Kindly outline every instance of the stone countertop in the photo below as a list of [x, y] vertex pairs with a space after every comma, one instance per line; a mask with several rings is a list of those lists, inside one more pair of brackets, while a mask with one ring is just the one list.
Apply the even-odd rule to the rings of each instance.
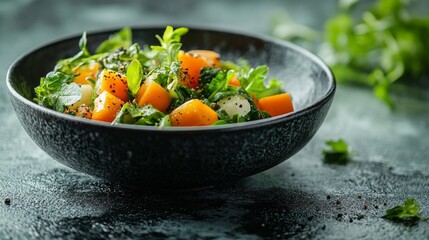
[[[19, 124], [8, 99], [5, 81], [0, 81], [0, 239], [104, 239], [108, 238], [127, 239], [140, 238], [169, 239], [282, 239], [287, 237], [301, 239], [427, 239], [429, 235], [429, 222], [422, 221], [412, 226], [381, 219], [387, 209], [402, 203], [407, 198], [414, 198], [420, 203], [422, 216], [429, 217], [429, 94], [426, 88], [396, 95], [397, 109], [393, 112], [373, 97], [370, 89], [340, 85], [328, 116], [313, 140], [300, 152], [285, 162], [269, 170], [236, 182], [196, 192], [136, 192], [78, 172], [59, 164], [36, 146]], [[312, 1], [269, 1], [236, 1], [235, 10], [229, 7], [230, 1], [198, 1], [188, 0], [178, 3], [172, 0], [164, 1], [162, 7], [152, 1], [133, 1], [117, 3], [111, 1], [90, 3], [83, 1], [18, 1], [0, 2], [0, 75], [5, 76], [9, 65], [21, 54], [34, 47], [58, 37], [101, 28], [145, 24], [203, 24], [264, 33], [268, 33], [272, 16], [285, 9], [300, 21], [314, 26], [334, 11], [335, 1], [326, 1], [315, 14], [309, 14], [304, 5]], [[351, 163], [342, 166], [323, 164], [321, 154], [325, 140], [343, 138], [358, 152]], [[11, 199], [10, 205], [3, 204], [6, 197]], [[302, 13], [312, 17], [305, 18]]]

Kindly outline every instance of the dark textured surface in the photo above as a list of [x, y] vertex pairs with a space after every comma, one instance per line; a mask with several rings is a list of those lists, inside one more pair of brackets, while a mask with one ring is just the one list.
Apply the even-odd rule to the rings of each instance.
[[[33, 96], [27, 96], [40, 82], [32, 76], [43, 76], [48, 72], [44, 68], [55, 65], [54, 59], [61, 59], [71, 49], [70, 43], [78, 44], [79, 37], [60, 41], [33, 51], [16, 62], [10, 69], [8, 76], [8, 85], [12, 102], [18, 118], [26, 131], [41, 149], [60, 162], [77, 170], [126, 186], [171, 189], [190, 189], [206, 187], [246, 177], [270, 168], [282, 162], [303, 148], [315, 134], [326, 116], [335, 92], [335, 81], [328, 69], [320, 60], [295, 46], [270, 39], [265, 40], [259, 38], [218, 31], [201, 30], [190, 28], [190, 35], [183, 39], [187, 43], [182, 47], [192, 46], [196, 49], [217, 49], [222, 56], [233, 55], [230, 59], [235, 60], [244, 56], [252, 66], [258, 65], [254, 59], [256, 55], [259, 62], [264, 62], [271, 68], [270, 75], [279, 78], [292, 75], [297, 76], [284, 82], [289, 84], [288, 91], [294, 92], [295, 112], [286, 116], [230, 126], [225, 126], [189, 129], [179, 128], [158, 129], [154, 127], [114, 126], [67, 116], [41, 107], [32, 102]], [[145, 44], [163, 31], [164, 27], [156, 29], [148, 28], [134, 29], [134, 40]], [[100, 44], [93, 39], [106, 39], [118, 30], [93, 35], [88, 33], [88, 44], [94, 48]], [[311, 92], [311, 96], [303, 96], [302, 92]], [[243, 44], [238, 49], [233, 43]], [[25, 91], [23, 86], [29, 86]]]
[[[403, 202], [404, 198], [413, 197], [422, 205], [422, 215], [429, 217], [429, 158], [429, 94], [426, 88], [394, 96], [398, 103], [398, 108], [394, 113], [374, 99], [370, 90], [339, 85], [334, 102], [325, 122], [311, 142], [295, 156], [273, 169], [237, 182], [198, 192], [176, 193], [134, 192], [72, 170], [58, 163], [45, 154], [32, 142], [18, 122], [7, 97], [4, 81], [0, 81], [0, 235], [0, 239], [62, 239], [66, 238], [89, 239], [117, 238], [126, 239], [150, 237], [156, 239], [174, 238], [241, 239], [280, 239], [288, 237], [295, 239], [427, 239], [429, 235], [429, 222], [421, 222], [413, 227], [380, 219], [386, 209]], [[0, 64], [0, 74], [5, 77], [7, 67], [24, 51], [54, 38], [88, 29], [144, 23], [191, 23], [196, 21], [266, 33], [269, 25], [269, 15], [279, 9], [286, 9], [300, 21], [316, 24], [333, 12], [333, 0], [311, 9], [304, 4], [317, 4], [312, 1], [274, 1], [270, 4], [261, 4], [268, 1], [237, 1], [235, 10], [230, 9], [227, 1], [195, 1], [193, 7], [162, 8], [150, 1], [142, 1], [133, 5], [115, 4], [111, 1], [83, 6], [74, 2], [50, 4], [46, 1], [2, 1], [0, 9]], [[346, 166], [325, 165], [320, 160], [324, 140], [341, 137], [346, 139], [359, 154]], [[236, 10], [243, 15], [232, 24], [230, 19], [236, 19]], [[12, 200], [10, 206], [3, 203], [7, 196]], [[79, 8], [79, 18], [72, 18]], [[103, 16], [107, 10], [112, 18]], [[217, 17], [221, 11], [225, 18]]]

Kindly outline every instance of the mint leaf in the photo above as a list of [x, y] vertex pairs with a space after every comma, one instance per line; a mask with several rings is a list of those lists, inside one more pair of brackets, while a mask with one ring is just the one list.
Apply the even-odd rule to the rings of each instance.
[[142, 66], [138, 60], [133, 60], [128, 67], [126, 74], [127, 79], [128, 87], [133, 97], [136, 95], [140, 87], [143, 75], [143, 73]]
[[332, 140], [329, 140], [325, 143], [328, 147], [328, 149], [323, 150], [322, 153], [324, 157], [324, 162], [330, 164], [338, 164], [342, 165], [347, 164], [350, 160], [351, 157], [354, 153], [351, 148], [344, 140], [341, 139], [336, 141]]

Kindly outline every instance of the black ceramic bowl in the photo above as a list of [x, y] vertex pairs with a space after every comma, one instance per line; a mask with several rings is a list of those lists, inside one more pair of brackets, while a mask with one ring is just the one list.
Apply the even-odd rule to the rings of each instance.
[[[183, 50], [198, 49], [213, 49], [221, 53], [222, 59], [233, 60], [244, 57], [254, 66], [264, 64], [270, 66], [270, 75], [284, 81], [286, 90], [292, 94], [296, 111], [290, 114], [267, 119], [244, 123], [220, 126], [171, 128], [160, 129], [156, 127], [127, 125], [111, 126], [110, 124], [78, 118], [42, 107], [32, 101], [34, 87], [38, 85], [40, 78], [52, 69], [58, 59], [73, 56], [77, 51], [80, 35], [57, 41], [35, 49], [19, 58], [9, 69], [7, 80], [10, 98], [21, 124], [37, 145], [56, 160], [79, 171], [127, 186], [147, 188], [180, 189], [198, 188], [226, 182], [255, 174], [270, 168], [287, 159], [304, 147], [317, 131], [326, 116], [335, 92], [335, 81], [333, 75], [324, 63], [308, 51], [289, 43], [262, 36], [249, 35], [212, 29], [191, 28], [189, 33], [182, 38]], [[157, 44], [154, 35], [163, 33], [164, 27], [133, 28], [133, 40], [143, 45]], [[88, 42], [90, 50], [94, 50], [99, 43], [119, 29], [88, 34]]]

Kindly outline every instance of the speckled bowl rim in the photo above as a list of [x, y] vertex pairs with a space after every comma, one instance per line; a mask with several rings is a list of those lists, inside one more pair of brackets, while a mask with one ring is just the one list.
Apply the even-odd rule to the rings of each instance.
[[[241, 30], [208, 26], [195, 26], [187, 24], [187, 27], [191, 30], [216, 32], [224, 34], [230, 34], [259, 40], [272, 43], [289, 48], [303, 55], [318, 65], [327, 75], [330, 87], [323, 96], [307, 106], [299, 110], [286, 114], [269, 118], [247, 122], [213, 126], [170, 127], [161, 128], [156, 126], [149, 126], [125, 124], [121, 124], [113, 125], [109, 123], [80, 118], [69, 115], [41, 106], [34, 102], [27, 99], [17, 92], [12, 86], [12, 82], [11, 75], [14, 69], [23, 59], [37, 51], [39, 51], [58, 43], [80, 37], [81, 33], [58, 38], [36, 47], [25, 52], [12, 63], [7, 72], [6, 81], [7, 87], [10, 93], [17, 99], [30, 107], [50, 115], [69, 121], [74, 121], [83, 124], [91, 125], [98, 127], [124, 129], [140, 131], [164, 133], [175, 132], [193, 133], [200, 132], [212, 132], [217, 131], [221, 132], [230, 131], [236, 131], [272, 125], [293, 119], [322, 106], [331, 99], [336, 89], [336, 80], [330, 68], [317, 56], [311, 52], [295, 44], [268, 36], [262, 34], [245, 32]], [[133, 31], [139, 31], [159, 29], [161, 32], [167, 25], [140, 25], [138, 26], [130, 26]], [[93, 35], [104, 34], [111, 32], [119, 31], [121, 27], [105, 29], [87, 32], [87, 36]]]

